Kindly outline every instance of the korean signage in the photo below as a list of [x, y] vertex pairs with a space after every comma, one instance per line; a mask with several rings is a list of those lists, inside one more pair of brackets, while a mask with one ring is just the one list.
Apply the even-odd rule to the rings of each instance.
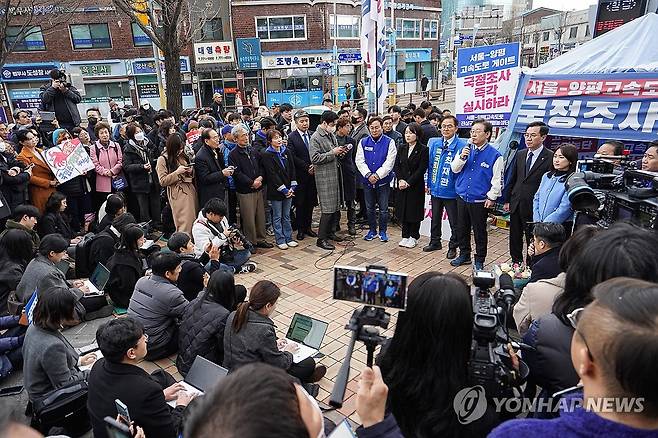
[[238, 66], [242, 70], [257, 70], [261, 69], [261, 47], [259, 38], [236, 38]]
[[80, 68], [81, 75], [84, 77], [107, 76], [112, 76], [112, 69], [110, 64], [89, 64], [87, 65], [81, 65]]
[[57, 180], [61, 183], [71, 180], [71, 179], [95, 168], [94, 164], [82, 145], [76, 139], [76, 142], [71, 141], [67, 141], [58, 146], [50, 147], [45, 153], [45, 160], [52, 170]]
[[318, 53], [316, 54], [312, 54], [296, 55], [292, 54], [288, 55], [266, 55], [262, 56], [262, 69], [291, 68], [308, 67], [315, 68], [316, 63], [327, 62], [331, 61], [331, 54], [325, 53]]
[[405, 57], [405, 61], [410, 63], [421, 62], [431, 62], [431, 55], [432, 49], [408, 49], [406, 50], [401, 50], [398, 52], [403, 52]]
[[138, 95], [140, 99], [145, 98], [159, 98], [159, 88], [157, 83], [145, 83], [143, 84], [137, 84], [137, 89]]
[[49, 73], [52, 69], [60, 67], [58, 65], [50, 63], [52, 64], [19, 64], [13, 65], [9, 64], [2, 67], [0, 74], [0, 80], [4, 82], [31, 81], [43, 81], [50, 80]]
[[487, 119], [495, 126], [508, 126], [520, 73], [520, 45], [517, 43], [496, 45], [459, 49], [457, 57], [456, 114], [460, 128], [469, 127], [474, 119], [481, 118]]
[[[156, 74], [155, 61], [152, 59], [137, 59], [132, 62], [132, 69], [134, 75], [141, 75], [145, 74], [152, 75]], [[186, 56], [180, 56], [180, 68], [182, 73], [186, 72], [190, 72], [189, 62], [189, 58]], [[164, 64], [161, 60], [161, 70], [164, 70]]]
[[619, 140], [640, 141], [652, 141], [658, 136], [658, 73], [627, 73], [621, 74], [540, 76], [523, 79], [517, 99], [521, 100], [515, 109], [516, 118], [515, 131], [524, 132], [526, 126], [533, 121], [542, 121], [550, 127], [551, 134], [556, 135], [598, 138], [614, 138]]
[[226, 42], [194, 43], [195, 63], [200, 64], [230, 63], [235, 61], [233, 42], [230, 41]]
[[37, 88], [31, 88], [29, 89], [17, 89], [9, 90], [9, 96], [11, 100], [13, 108], [18, 109], [34, 109], [39, 108], [41, 101], [40, 96], [40, 90]]
[[599, 0], [594, 32], [594, 38], [644, 15], [647, 4], [647, 0]]

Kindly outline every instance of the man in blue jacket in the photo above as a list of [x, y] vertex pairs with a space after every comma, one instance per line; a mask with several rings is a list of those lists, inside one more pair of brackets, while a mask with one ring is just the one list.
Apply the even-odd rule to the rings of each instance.
[[458, 245], [457, 226], [457, 195], [455, 189], [455, 176], [450, 167], [453, 160], [466, 144], [466, 140], [456, 137], [458, 121], [454, 116], [450, 115], [444, 118], [441, 123], [441, 137], [431, 139], [428, 145], [430, 158], [428, 168], [427, 187], [431, 197], [432, 212], [431, 235], [429, 244], [422, 249], [425, 253], [442, 249], [441, 240], [442, 217], [444, 208], [447, 212], [451, 231], [447, 259], [455, 259]]
[[452, 266], [459, 266], [471, 263], [471, 255], [470, 232], [472, 226], [476, 245], [475, 268], [479, 270], [483, 269], [488, 246], [487, 223], [488, 209], [493, 208], [497, 199], [501, 196], [504, 166], [502, 156], [489, 142], [492, 134], [492, 123], [482, 119], [476, 119], [472, 125], [470, 135], [470, 142], [460, 151], [458, 156], [451, 162], [451, 169], [457, 175], [455, 185], [457, 195], [458, 235], [460, 251], [460, 256], [450, 262]]

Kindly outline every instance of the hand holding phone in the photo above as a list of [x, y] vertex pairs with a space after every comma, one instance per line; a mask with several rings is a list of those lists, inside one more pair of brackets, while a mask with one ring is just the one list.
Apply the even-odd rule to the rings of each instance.
[[128, 408], [121, 400], [117, 399], [115, 399], [115, 404], [117, 411], [118, 414], [121, 419], [125, 424], [130, 425], [131, 421], [129, 413]]

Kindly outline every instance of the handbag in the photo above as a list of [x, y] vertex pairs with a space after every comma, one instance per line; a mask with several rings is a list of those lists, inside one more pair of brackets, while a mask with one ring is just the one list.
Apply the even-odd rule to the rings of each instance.
[[52, 391], [45, 396], [33, 402], [32, 405], [34, 415], [32, 419], [43, 433], [47, 433], [49, 429], [56, 426], [65, 428], [69, 434], [76, 436], [80, 435], [91, 429], [91, 425], [87, 409], [88, 385], [86, 380], [78, 380]]
[[127, 179], [125, 177], [123, 173], [121, 173], [117, 175], [112, 177], [112, 188], [117, 191], [122, 191], [126, 189], [127, 189], [128, 185]]

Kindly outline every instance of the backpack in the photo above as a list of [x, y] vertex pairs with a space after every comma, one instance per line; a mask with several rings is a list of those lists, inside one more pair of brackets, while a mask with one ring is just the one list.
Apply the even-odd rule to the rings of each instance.
[[75, 253], [75, 262], [76, 278], [87, 277], [91, 274], [90, 257], [90, 252], [91, 244], [97, 235], [91, 232], [84, 235], [80, 241], [76, 244]]

